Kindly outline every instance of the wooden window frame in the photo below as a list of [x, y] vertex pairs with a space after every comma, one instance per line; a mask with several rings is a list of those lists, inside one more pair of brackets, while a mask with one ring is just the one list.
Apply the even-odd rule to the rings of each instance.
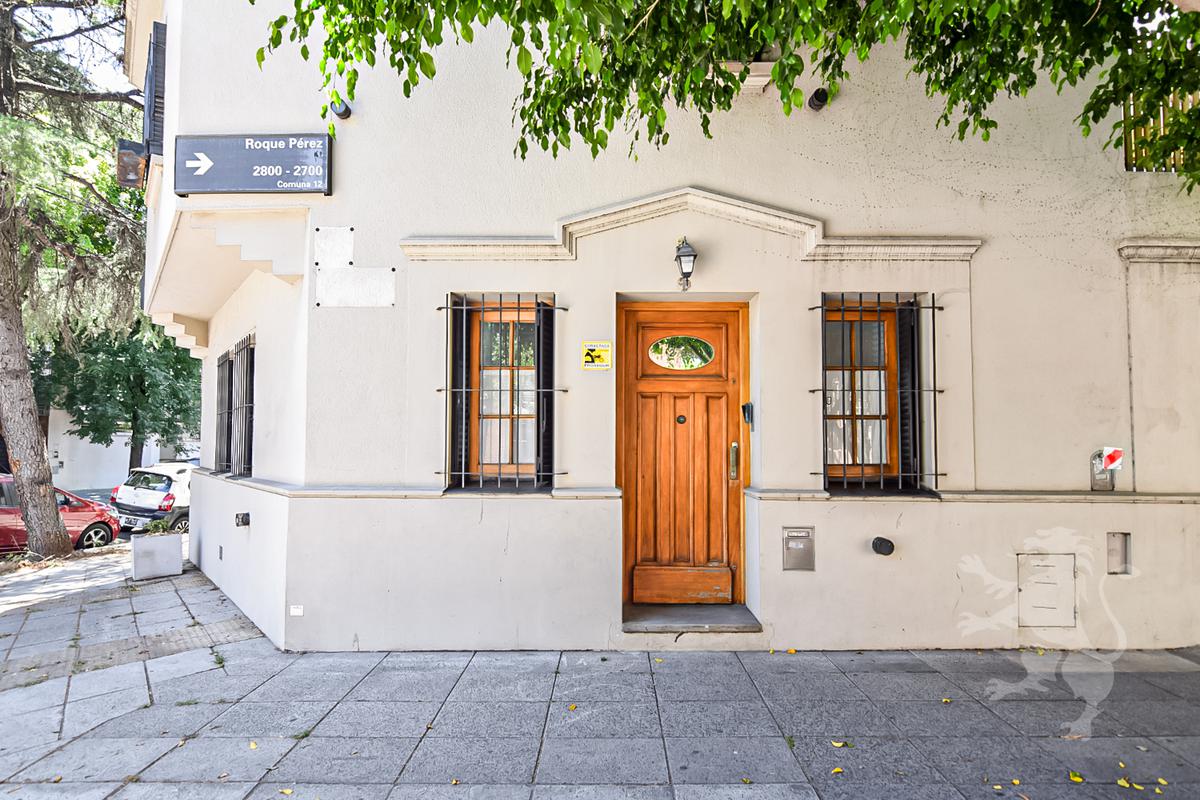
[[[846, 423], [843, 436], [844, 452], [857, 463], [859, 451], [857, 422], [881, 420], [887, 426], [885, 460], [882, 464], [849, 463], [841, 464], [826, 463], [827, 479], [891, 478], [900, 475], [899, 438], [900, 418], [897, 319], [897, 305], [856, 301], [851, 311], [839, 305], [826, 305], [822, 325], [831, 322], [882, 322], [884, 326], [883, 342], [885, 350], [883, 370], [886, 378], [886, 389], [879, 393], [885, 405], [883, 414], [863, 414], [856, 411], [859, 372], [880, 370], [879, 366], [863, 367], [857, 363], [857, 327], [851, 327], [848, 347], [841, 365], [822, 364], [823, 397], [827, 397], [828, 372], [845, 372], [850, 374], [850, 383], [841, 390], [848, 403], [848, 413], [838, 414], [822, 413], [821, 447], [828, 449], [826, 423], [841, 420]], [[865, 310], [868, 305], [875, 306], [877, 310]]]
[[[469, 473], [492, 479], [519, 476], [532, 480], [536, 477], [538, 448], [537, 415], [537, 377], [538, 371], [536, 338], [537, 304], [524, 302], [498, 310], [482, 310], [479, 303], [468, 303], [468, 368], [467, 375], [469, 395], [467, 462]], [[499, 365], [484, 365], [481, 358], [483, 325], [488, 322], [508, 324], [508, 363]], [[497, 420], [509, 429], [508, 461], [481, 462], [482, 439], [481, 432], [483, 420]], [[483, 376], [485, 372], [510, 373], [510, 381], [506, 391], [502, 379], [496, 392], [502, 398], [508, 393], [508, 409], [496, 414], [482, 414], [481, 408]], [[518, 342], [517, 323], [527, 323], [535, 326], [533, 362], [527, 366], [515, 364]], [[519, 420], [529, 420], [535, 425], [532, 459], [529, 463], [518, 463]], [[520, 414], [518, 406], [518, 375], [521, 371], [533, 375], [534, 413]]]

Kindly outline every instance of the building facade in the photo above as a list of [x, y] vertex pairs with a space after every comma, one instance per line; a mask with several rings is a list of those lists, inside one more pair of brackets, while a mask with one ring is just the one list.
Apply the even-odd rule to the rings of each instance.
[[[290, 2], [128, 2], [129, 75], [152, 80], [160, 142], [145, 171], [150, 206], [146, 309], [203, 363], [202, 467], [193, 478], [191, 557], [280, 647], [299, 650], [502, 648], [781, 648], [1172, 647], [1200, 642], [1200, 314], [1200, 197], [1181, 194], [1177, 175], [1126, 172], [1120, 155], [1082, 138], [1073, 120], [1084, 96], [1045, 88], [999, 106], [992, 140], [959, 142], [934, 126], [938, 108], [893, 49], [872, 55], [825, 110], [783, 116], [773, 89], [745, 91], [705, 139], [690, 113], [672, 114], [670, 145], [629, 156], [620, 141], [595, 160], [583, 151], [515, 158], [511, 105], [521, 78], [504, 67], [504, 33], [481, 31], [473, 45], [439, 48], [437, 76], [406, 98], [386, 68], [362, 75], [351, 114], [324, 145], [318, 73], [288, 48], [255, 65], [268, 25]], [[215, 134], [286, 139], [312, 135], [330, 192], [181, 192], [213, 158], [188, 138]], [[679, 285], [683, 238], [697, 256], [687, 292]], [[1120, 469], [1093, 474], [1093, 454], [1121, 450]]]

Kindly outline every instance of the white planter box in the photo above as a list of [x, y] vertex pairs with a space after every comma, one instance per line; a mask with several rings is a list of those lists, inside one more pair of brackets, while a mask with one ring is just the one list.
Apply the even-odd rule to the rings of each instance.
[[182, 574], [182, 533], [177, 533], [150, 535], [134, 533], [131, 537], [133, 562], [132, 575], [134, 580], [141, 580]]

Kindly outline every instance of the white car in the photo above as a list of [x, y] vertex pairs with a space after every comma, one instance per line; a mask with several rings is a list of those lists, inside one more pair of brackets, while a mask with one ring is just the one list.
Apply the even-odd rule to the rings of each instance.
[[154, 520], [165, 519], [171, 530], [185, 532], [189, 529], [190, 479], [194, 465], [186, 462], [165, 462], [152, 466], [134, 469], [122, 484], [113, 489], [110, 499], [111, 504], [115, 506], [122, 531], [142, 531]]

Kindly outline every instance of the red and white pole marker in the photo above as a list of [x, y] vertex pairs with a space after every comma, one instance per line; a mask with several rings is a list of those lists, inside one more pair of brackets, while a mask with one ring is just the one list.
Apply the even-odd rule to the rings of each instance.
[[1117, 470], [1122, 468], [1123, 464], [1123, 449], [1115, 447], [1104, 447], [1102, 450], [1102, 465], [1105, 470]]

